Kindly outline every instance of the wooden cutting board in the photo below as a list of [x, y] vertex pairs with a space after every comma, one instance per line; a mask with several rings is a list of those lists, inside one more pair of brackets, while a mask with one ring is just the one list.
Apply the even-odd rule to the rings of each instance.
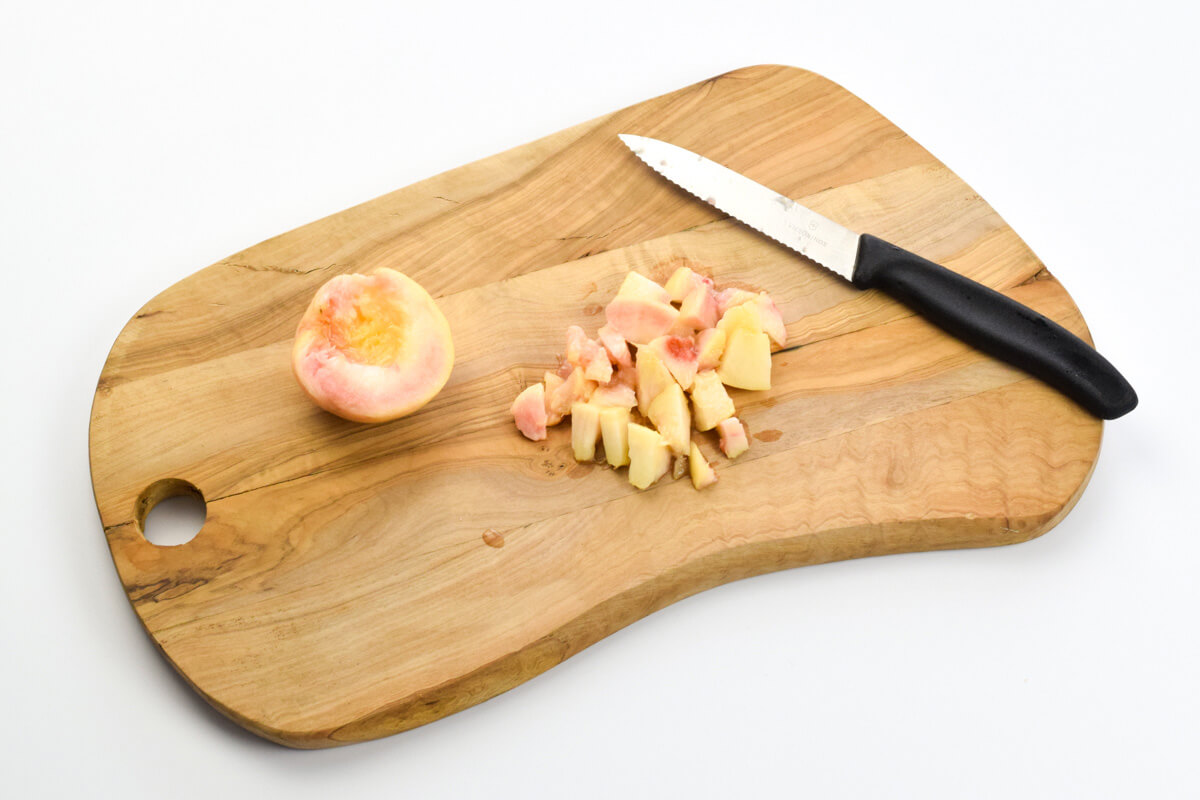
[[[259, 735], [295, 747], [323, 747], [379, 737], [432, 721], [510, 689], [654, 610], [709, 587], [773, 570], [878, 554], [1014, 543], [1042, 534], [1064, 516], [1082, 492], [1097, 457], [1103, 424], [1037, 381], [949, 338], [884, 295], [861, 292], [677, 189], [640, 163], [615, 137], [621, 131], [657, 137], [710, 156], [856, 230], [870, 231], [1002, 291], [1087, 338], [1083, 320], [1067, 293], [1010, 227], [964, 182], [870, 106], [822, 77], [794, 68], [761, 65], [718, 76], [405, 188], [256, 245], [198, 272], [149, 301], [120, 333], [98, 382], [90, 429], [91, 469], [97, 505], [117, 570], [134, 609], [165, 656], [213, 706]], [[567, 424], [538, 444], [519, 436], [507, 411], [513, 396], [557, 361], [568, 324], [602, 325], [602, 308], [631, 267], [662, 280], [680, 263], [698, 264], [721, 284], [766, 289], [778, 300], [788, 326], [789, 348], [774, 355], [774, 389], [734, 395], [753, 445], [736, 463], [713, 457], [721, 482], [698, 494], [686, 479], [635, 492], [622, 472], [572, 460]], [[298, 319], [318, 286], [336, 273], [368, 271], [384, 264], [413, 276], [435, 296], [451, 324], [458, 357], [444, 392], [414, 416], [374, 427], [340, 420], [312, 406], [290, 374], [289, 349]], [[197, 490], [207, 503], [207, 521], [192, 542], [170, 548], [149, 544], [140, 533], [147, 510], [165, 495]]]

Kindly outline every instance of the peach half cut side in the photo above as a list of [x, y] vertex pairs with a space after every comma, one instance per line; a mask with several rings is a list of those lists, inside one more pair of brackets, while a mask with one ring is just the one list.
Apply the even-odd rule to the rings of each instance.
[[299, 323], [292, 353], [293, 370], [302, 388], [319, 407], [348, 420], [370, 423], [386, 422], [412, 413], [430, 401], [446, 383], [453, 367], [454, 351], [449, 324], [427, 291], [403, 273], [384, 267], [368, 275], [347, 274], [334, 277], [320, 287]]

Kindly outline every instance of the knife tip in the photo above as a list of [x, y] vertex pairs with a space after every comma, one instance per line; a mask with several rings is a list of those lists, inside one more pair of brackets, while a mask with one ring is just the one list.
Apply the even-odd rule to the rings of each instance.
[[620, 140], [631, 150], [636, 154], [640, 156], [644, 148], [642, 144], [644, 137], [630, 134], [616, 134]]

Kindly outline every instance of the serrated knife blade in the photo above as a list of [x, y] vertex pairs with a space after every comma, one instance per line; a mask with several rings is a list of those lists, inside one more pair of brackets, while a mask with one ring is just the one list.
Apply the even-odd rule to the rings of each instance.
[[859, 242], [859, 235], [787, 197], [707, 158], [667, 142], [635, 135], [620, 134], [619, 138], [645, 163], [666, 178], [704, 201], [849, 280], [852, 276]]

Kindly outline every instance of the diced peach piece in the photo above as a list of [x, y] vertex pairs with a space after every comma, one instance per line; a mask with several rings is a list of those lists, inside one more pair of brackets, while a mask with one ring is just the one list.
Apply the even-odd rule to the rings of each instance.
[[617, 406], [631, 408], [637, 405], [635, 387], [637, 383], [636, 368], [631, 366], [617, 366], [609, 383], [599, 386], [591, 397], [591, 402], [603, 406]]
[[756, 295], [752, 292], [743, 289], [735, 288], [728, 288], [716, 293], [716, 298], [718, 306], [718, 313], [723, 316], [728, 310], [733, 307], [755, 299]]
[[697, 329], [693, 326], [684, 322], [681, 314], [668, 330], [665, 335], [683, 337], [690, 337], [694, 335]]
[[612, 366], [606, 350], [598, 343], [588, 338], [582, 328], [576, 325], [570, 325], [567, 330], [567, 338], [565, 356], [568, 363], [583, 368], [587, 379], [606, 384], [612, 376]]
[[770, 341], [766, 333], [757, 333], [741, 328], [734, 328], [728, 332], [726, 345], [717, 372], [722, 382], [732, 387], [754, 390], [766, 390], [771, 388], [771, 360]]
[[565, 359], [574, 366], [583, 366], [583, 354], [588, 338], [583, 328], [577, 325], [572, 325], [567, 328], [566, 337]]
[[759, 313], [761, 328], [778, 347], [785, 347], [787, 339], [787, 330], [781, 312], [770, 296], [765, 292], [760, 292], [754, 300]]
[[717, 482], [718, 477], [699, 449], [695, 442], [691, 442], [688, 461], [691, 480], [695, 489], [701, 490]]
[[563, 419], [563, 413], [551, 408], [551, 401], [555, 392], [566, 380], [555, 372], [546, 371], [543, 378], [545, 402], [547, 413], [547, 426], [557, 425]]
[[715, 328], [709, 328], [700, 332], [697, 337], [698, 361], [698, 370], [714, 369], [719, 365], [726, 341], [726, 333], [723, 329]]
[[656, 354], [674, 378], [683, 389], [689, 389], [698, 369], [699, 355], [695, 342], [691, 337], [665, 336], [651, 341], [645, 349]]
[[623, 466], [629, 463], [629, 448], [628, 431], [630, 412], [628, 408], [614, 407], [607, 407], [600, 410], [600, 429], [607, 462], [615, 468]]
[[720, 448], [728, 458], [735, 459], [749, 448], [749, 444], [745, 427], [736, 417], [731, 417], [717, 424], [716, 428], [720, 436]]
[[569, 414], [574, 403], [588, 400], [597, 387], [596, 382], [587, 380], [581, 367], [575, 367], [563, 383], [554, 390], [547, 403], [548, 414], [558, 414], [560, 418]]
[[606, 384], [611, 380], [613, 373], [613, 366], [605, 350], [594, 342], [589, 342], [593, 346], [585, 357], [584, 368], [586, 378], [601, 384]]
[[571, 413], [572, 421], [571, 427], [573, 455], [575, 459], [582, 462], [591, 461], [595, 459], [595, 446], [600, 434], [600, 408], [589, 403], [577, 402], [572, 405]]
[[630, 421], [627, 427], [629, 451], [629, 481], [636, 488], [644, 490], [668, 472], [671, 461], [671, 451], [665, 439], [657, 432], [652, 429]]
[[682, 302], [697, 286], [706, 286], [711, 287], [713, 284], [711, 279], [701, 275], [688, 267], [684, 266], [676, 269], [665, 284], [665, 289], [672, 302]]
[[668, 386], [676, 383], [673, 377], [659, 356], [654, 350], [647, 348], [640, 348], [637, 354], [636, 361], [636, 396], [638, 409], [643, 415], [647, 414], [651, 401]]
[[738, 327], [767, 333], [773, 342], [781, 347], [786, 345], [787, 335], [786, 328], [780, 311], [768, 294], [764, 292], [752, 296], [746, 302], [728, 307], [717, 323], [717, 327], [727, 330]]
[[675, 455], [682, 455], [686, 453], [691, 431], [691, 417], [686, 396], [677, 383], [671, 382], [651, 403], [646, 415], [668, 444]]
[[602, 407], [619, 407], [628, 409], [637, 406], [636, 394], [632, 386], [624, 383], [618, 383], [614, 381], [606, 385], [599, 386], [591, 395], [590, 402]]
[[720, 329], [725, 330], [727, 334], [734, 329], [738, 328], [753, 332], [762, 332], [761, 319], [754, 301], [752, 301], [729, 308], [722, 316], [716, 325]]
[[735, 407], [720, 378], [714, 370], [707, 370], [698, 373], [691, 389], [691, 396], [693, 411], [693, 422], [696, 429], [702, 431], [711, 430], [721, 421], [734, 415]]
[[629, 271], [616, 295], [633, 298], [641, 298], [666, 304], [671, 302], [670, 294], [659, 284], [635, 271]]
[[717, 302], [714, 294], [710, 287], [705, 285], [698, 285], [682, 301], [678, 323], [699, 330], [714, 327], [719, 319]]
[[510, 407], [517, 427], [521, 433], [531, 440], [536, 441], [544, 440], [547, 434], [546, 430], [547, 416], [543, 383], [537, 383], [529, 386], [520, 393]]
[[633, 360], [626, 340], [609, 325], [605, 325], [600, 328], [597, 333], [599, 341], [604, 348], [613, 364], [620, 366], [633, 366]]
[[615, 368], [613, 377], [608, 385], [621, 385], [626, 386], [632, 389], [637, 385], [637, 377], [636, 368], [632, 362], [632, 356], [630, 365], [619, 365]]
[[668, 303], [642, 297], [624, 296], [618, 295], [605, 308], [607, 325], [627, 341], [641, 345], [667, 333], [675, 323], [679, 315], [679, 311]]

